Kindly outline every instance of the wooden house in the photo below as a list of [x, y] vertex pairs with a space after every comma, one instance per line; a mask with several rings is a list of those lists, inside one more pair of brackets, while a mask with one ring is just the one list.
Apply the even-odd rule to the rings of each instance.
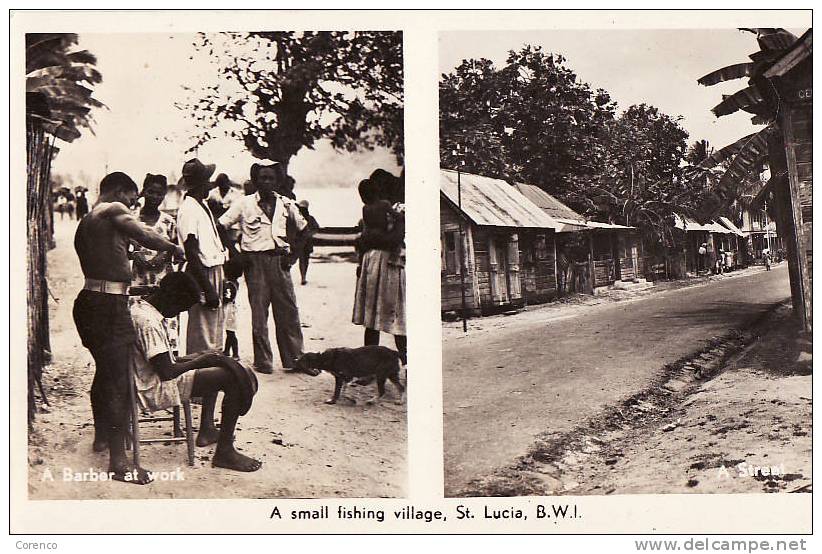
[[473, 315], [486, 314], [523, 306], [527, 303], [547, 302], [557, 294], [555, 231], [559, 224], [504, 180], [442, 169], [440, 173], [440, 219], [442, 266], [441, 275], [441, 308], [443, 312], [451, 311]]
[[750, 208], [743, 211], [742, 216], [742, 225], [741, 229], [747, 240], [747, 245], [751, 259], [750, 263], [762, 263], [762, 254], [764, 249], [769, 249], [772, 253], [783, 248], [783, 243], [777, 228], [776, 222], [768, 218], [766, 210]]
[[[570, 257], [575, 259], [575, 263], [587, 263], [591, 289], [612, 285], [617, 281], [632, 281], [644, 278], [645, 270], [641, 237], [635, 228], [615, 224], [592, 221], [586, 219], [545, 191], [534, 185], [515, 183], [517, 190], [539, 207], [560, 224], [557, 234], [557, 248]], [[580, 232], [588, 249], [572, 248], [570, 244], [579, 245]], [[576, 251], [575, 255], [570, 252]]]
[[710, 245], [713, 250], [712, 260], [714, 265], [713, 267], [716, 271], [716, 264], [719, 257], [722, 257], [723, 268], [730, 267], [728, 264], [733, 262], [733, 254], [736, 250], [735, 244], [736, 242], [736, 236], [732, 230], [716, 221], [712, 221], [707, 225], [711, 228], [710, 235]]
[[728, 218], [723, 216], [718, 218], [718, 222], [732, 232], [724, 238], [724, 243], [727, 260], [725, 266], [735, 269], [745, 267], [749, 265], [746, 257], [746, 252], [747, 244], [745, 234]]
[[[694, 275], [713, 273], [720, 252], [736, 252], [735, 239], [736, 235], [729, 227], [722, 225], [715, 221], [701, 223], [685, 216], [674, 215], [674, 227], [682, 232], [682, 238], [680, 242], [682, 246], [682, 269], [673, 275], [680, 278], [685, 277], [689, 274]], [[699, 248], [704, 245], [707, 252], [703, 255], [699, 255]]]

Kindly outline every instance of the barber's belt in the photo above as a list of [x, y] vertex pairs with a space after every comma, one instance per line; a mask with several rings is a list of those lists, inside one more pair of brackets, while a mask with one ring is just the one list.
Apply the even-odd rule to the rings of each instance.
[[119, 282], [102, 280], [96, 279], [86, 278], [83, 289], [86, 290], [116, 295], [127, 295], [130, 283], [126, 282]]
[[261, 251], [243, 251], [244, 254], [250, 254], [266, 256], [274, 256], [289, 255], [290, 253], [289, 249], [280, 247], [276, 248], [278, 249], [273, 249]]

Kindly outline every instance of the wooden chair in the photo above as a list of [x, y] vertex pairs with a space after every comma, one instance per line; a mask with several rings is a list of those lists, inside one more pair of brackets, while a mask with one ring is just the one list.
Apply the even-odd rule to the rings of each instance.
[[[183, 401], [181, 406], [175, 406], [172, 410], [172, 416], [141, 416], [139, 402], [137, 396], [134, 371], [130, 366], [128, 382], [131, 408], [130, 427], [126, 434], [127, 448], [131, 448], [133, 452], [133, 459], [135, 466], [139, 467], [139, 450], [140, 444], [162, 443], [174, 443], [185, 442], [187, 447], [188, 466], [194, 466], [194, 452], [195, 442], [193, 428], [191, 402]], [[173, 421], [172, 437], [154, 438], [141, 438], [139, 427], [141, 423], [155, 423]], [[185, 421], [184, 431], [180, 425], [180, 407], [182, 407]]]

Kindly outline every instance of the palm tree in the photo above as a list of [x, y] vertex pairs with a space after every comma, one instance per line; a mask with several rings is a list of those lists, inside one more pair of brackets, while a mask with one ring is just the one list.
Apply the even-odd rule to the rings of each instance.
[[44, 366], [51, 360], [48, 315], [48, 287], [46, 279], [47, 260], [46, 253], [52, 238], [50, 219], [51, 203], [50, 171], [52, 159], [57, 153], [56, 140], [71, 142], [81, 136], [81, 129], [90, 128], [92, 123], [91, 110], [104, 106], [92, 96], [92, 86], [102, 81], [102, 75], [95, 69], [96, 59], [89, 51], [77, 49], [78, 35], [61, 33], [32, 33], [26, 35], [26, 102], [28, 250], [27, 254], [28, 302], [28, 417], [31, 425], [36, 411], [35, 388], [39, 389], [42, 400], [47, 403], [41, 379]]
[[767, 162], [769, 137], [778, 130], [776, 120], [777, 114], [772, 102], [765, 98], [757, 85], [763, 77], [764, 71], [797, 41], [797, 36], [781, 28], [744, 28], [740, 31], [756, 34], [760, 50], [749, 55], [750, 62], [733, 64], [714, 71], [698, 79], [699, 84], [710, 86], [734, 79], [749, 78], [748, 86], [731, 95], [723, 95], [723, 100], [711, 110], [718, 118], [741, 110], [753, 114], [752, 123], [765, 126], [761, 130], [746, 136], [729, 145], [714, 152], [700, 164], [700, 168], [709, 169], [727, 162], [727, 168], [715, 188], [715, 192], [726, 206], [740, 197], [758, 192], [755, 188], [758, 180], [752, 177], [758, 175]]
[[[806, 32], [801, 39], [783, 29], [774, 28], [740, 29], [756, 34], [760, 50], [750, 55], [751, 61], [726, 67], [704, 76], [698, 82], [708, 86], [731, 79], [749, 77], [748, 87], [726, 97], [712, 110], [718, 117], [743, 110], [753, 115], [753, 124], [765, 125], [763, 129], [740, 139], [710, 156], [702, 166], [708, 167], [724, 161], [728, 163], [728, 168], [715, 188], [722, 200], [720, 207], [732, 205], [738, 198], [740, 207], [751, 206], [750, 198], [757, 198], [769, 189], [776, 197], [770, 208], [775, 208], [777, 223], [784, 231], [788, 256], [788, 266], [794, 310], [802, 322], [805, 331], [811, 331], [810, 243], [806, 233], [810, 233], [810, 218], [805, 223], [801, 211], [797, 220], [792, 211], [811, 209], [811, 205], [802, 206], [800, 194], [792, 190], [787, 178], [787, 168], [790, 162], [785, 134], [793, 130], [782, 128], [785, 123], [786, 106], [791, 105], [781, 96], [779, 79], [775, 82], [769, 74], [777, 64], [794, 54], [794, 60], [804, 59], [809, 68], [803, 71], [809, 78], [812, 49], [812, 31]], [[771, 170], [770, 182], [765, 187], [757, 176], [767, 162]]]

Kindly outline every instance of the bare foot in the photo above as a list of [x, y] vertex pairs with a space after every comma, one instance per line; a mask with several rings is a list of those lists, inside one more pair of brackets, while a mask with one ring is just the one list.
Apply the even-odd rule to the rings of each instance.
[[153, 479], [148, 471], [142, 468], [127, 464], [117, 467], [110, 467], [109, 471], [112, 473], [112, 479], [123, 482], [144, 485], [151, 483]]
[[239, 453], [232, 446], [227, 449], [217, 449], [212, 459], [212, 466], [224, 468], [244, 472], [251, 472], [259, 470], [262, 465], [262, 462]]
[[219, 430], [214, 427], [202, 427], [198, 433], [195, 443], [197, 447], [202, 447], [217, 443], [219, 435]]

